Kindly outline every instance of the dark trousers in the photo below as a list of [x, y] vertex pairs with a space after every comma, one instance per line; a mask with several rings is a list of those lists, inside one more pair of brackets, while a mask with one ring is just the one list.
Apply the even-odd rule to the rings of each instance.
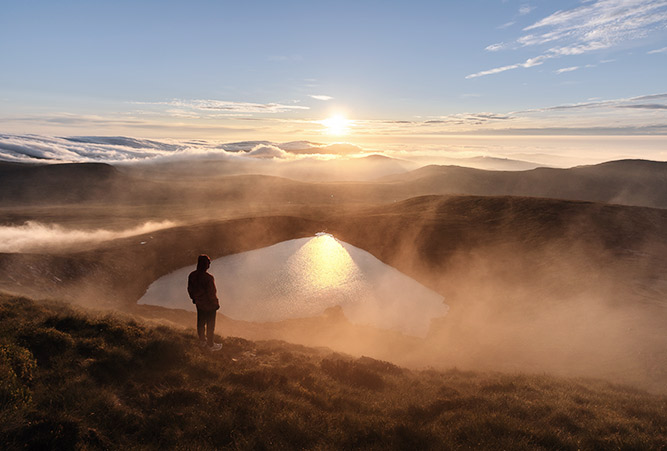
[[197, 330], [199, 339], [203, 341], [206, 340], [208, 345], [212, 346], [214, 342], [214, 336], [216, 316], [216, 311], [204, 311], [197, 308]]

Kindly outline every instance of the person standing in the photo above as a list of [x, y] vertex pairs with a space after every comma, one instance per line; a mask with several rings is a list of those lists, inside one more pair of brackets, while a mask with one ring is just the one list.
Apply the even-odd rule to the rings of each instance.
[[216, 317], [216, 311], [220, 308], [214, 277], [206, 271], [210, 268], [210, 259], [207, 255], [201, 254], [198, 258], [196, 270], [190, 273], [188, 277], [188, 293], [197, 310], [197, 331], [201, 347], [206, 347], [212, 351], [219, 351], [223, 346], [218, 343], [214, 343], [214, 336]]

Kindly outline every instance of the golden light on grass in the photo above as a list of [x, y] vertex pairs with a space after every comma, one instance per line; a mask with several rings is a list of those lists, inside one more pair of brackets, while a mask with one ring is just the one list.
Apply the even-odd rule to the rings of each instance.
[[347, 251], [332, 235], [321, 233], [314, 238], [310, 240], [295, 253], [287, 262], [287, 266], [294, 265], [299, 268], [304, 266], [309, 268], [308, 276], [310, 285], [319, 290], [324, 290], [341, 286], [355, 276], [358, 268]]
[[345, 116], [338, 114], [319, 122], [325, 127], [325, 133], [331, 135], [340, 136], [349, 134], [352, 121], [347, 119]]

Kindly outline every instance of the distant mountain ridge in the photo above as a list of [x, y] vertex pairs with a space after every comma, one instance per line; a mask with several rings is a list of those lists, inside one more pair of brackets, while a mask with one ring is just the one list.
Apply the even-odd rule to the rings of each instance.
[[[0, 205], [88, 202], [103, 199], [124, 199], [138, 202], [170, 197], [190, 202], [210, 202], [217, 204], [229, 199], [258, 198], [274, 202], [331, 203], [343, 198], [346, 202], [386, 202], [424, 195], [521, 196], [588, 201], [660, 208], [667, 208], [667, 162], [640, 160], [622, 160], [568, 169], [540, 168], [524, 171], [490, 171], [457, 166], [427, 166], [408, 172], [406, 161], [375, 156], [370, 156], [342, 162], [319, 162], [312, 166], [291, 166], [292, 170], [270, 176], [251, 172], [252, 167], [245, 168], [245, 173], [228, 172], [224, 162], [195, 161], [190, 169], [188, 165], [154, 166], [150, 175], [126, 166], [121, 168], [102, 163], [79, 163], [48, 165], [0, 163]], [[354, 174], [368, 173], [381, 170], [393, 174], [379, 179], [375, 182], [333, 181]], [[310, 181], [286, 179], [297, 170], [310, 171]], [[192, 189], [188, 183], [194, 176], [198, 179], [207, 178], [207, 185]]]
[[491, 171], [455, 166], [429, 165], [407, 173], [384, 177], [380, 181], [411, 186], [414, 191], [423, 194], [458, 194], [527, 196], [614, 203], [631, 205], [667, 208], [667, 162], [643, 160], [618, 160], [587, 166], [580, 166], [568, 169], [540, 168], [524, 171]]

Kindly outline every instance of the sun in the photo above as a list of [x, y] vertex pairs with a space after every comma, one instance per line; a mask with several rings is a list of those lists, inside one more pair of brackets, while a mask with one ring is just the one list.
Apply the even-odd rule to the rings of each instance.
[[325, 128], [325, 132], [330, 135], [340, 136], [348, 134], [350, 130], [350, 126], [352, 125], [352, 121], [349, 120], [342, 115], [334, 115], [320, 122]]

